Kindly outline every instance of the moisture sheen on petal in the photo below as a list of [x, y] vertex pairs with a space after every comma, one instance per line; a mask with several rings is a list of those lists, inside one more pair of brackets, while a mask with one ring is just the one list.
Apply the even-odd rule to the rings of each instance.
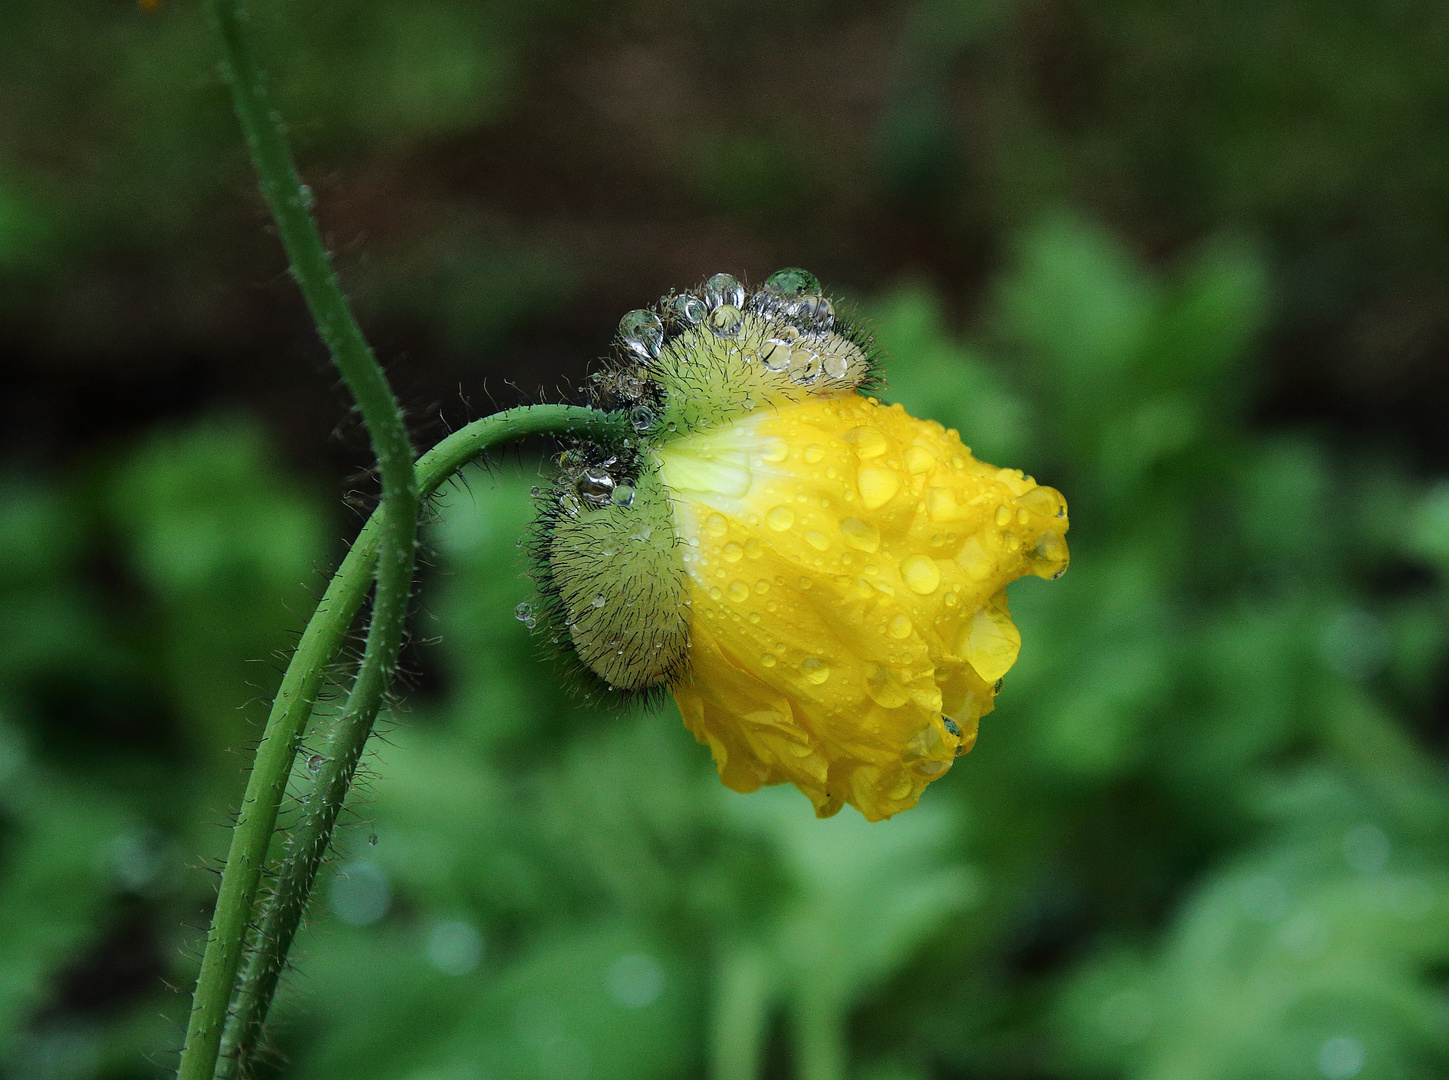
[[674, 691], [686, 724], [711, 750], [724, 783], [740, 792], [788, 780], [801, 788], [824, 817], [849, 802], [874, 821], [905, 810], [974, 743], [978, 719], [993, 708], [997, 683], [1017, 659], [1021, 639], [1008, 611], [1004, 586], [1024, 573], [1055, 578], [1066, 568], [1066, 506], [1060, 495], [1021, 474], [976, 461], [954, 432], [868, 399], [851, 395], [787, 405], [674, 440], [655, 451], [670, 496], [690, 594], [690, 669]]

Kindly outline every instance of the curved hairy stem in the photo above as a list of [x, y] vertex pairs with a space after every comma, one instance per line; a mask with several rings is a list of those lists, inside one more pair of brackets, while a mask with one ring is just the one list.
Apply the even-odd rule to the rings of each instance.
[[[254, 1044], [275, 989], [276, 972], [280, 971], [326, 844], [326, 830], [312, 832], [321, 845], [299, 851], [292, 844], [282, 880], [305, 878], [308, 886], [294, 891], [284, 907], [277, 891], [260, 920], [251, 917], [267, 853], [296, 751], [331, 662], [342, 647], [347, 632], [364, 601], [374, 576], [384, 511], [380, 508], [366, 523], [317, 606], [285, 673], [259, 746], [232, 841], [206, 951], [242, 958], [248, 928], [256, 921], [273, 926], [249, 959], [235, 994], [236, 1008], [228, 1015], [237, 965], [224, 977], [204, 969], [193, 1002], [192, 1030], [196, 1030], [198, 1010], [217, 1018], [218, 1040], [212, 1045], [188, 1038], [180, 1077], [210, 1080], [217, 1070], [223, 1023], [226, 1030], [227, 1059], [221, 1063], [229, 1074], [235, 1067], [238, 1049]], [[540, 405], [513, 409], [473, 422], [433, 447], [418, 461], [414, 475], [421, 496], [428, 497], [462, 466], [490, 448], [531, 436], [576, 432], [602, 442], [621, 440], [630, 433], [622, 417], [569, 406]], [[307, 806], [320, 807], [327, 797], [318, 794], [340, 767], [318, 772]], [[364, 727], [362, 716], [348, 708], [344, 713], [353, 729]], [[330, 800], [341, 806], [344, 789]], [[336, 738], [341, 739], [343, 725], [339, 722]]]
[[[261, 1031], [338, 814], [372, 726], [372, 717], [362, 717], [355, 704], [356, 685], [335, 724], [309, 791], [303, 795], [302, 818], [290, 832], [276, 886], [264, 904], [237, 987], [223, 1037], [218, 1076], [238, 1076], [260, 1039]], [[603, 444], [620, 440], [630, 434], [621, 416], [572, 407], [542, 405], [513, 409], [476, 421], [440, 442], [419, 461], [416, 478], [425, 499], [463, 465], [492, 447], [532, 435], [579, 433]], [[376, 552], [376, 513], [366, 526], [333, 581], [340, 595], [350, 602], [358, 590], [343, 583], [350, 578], [366, 579]], [[344, 612], [341, 601], [324, 611], [327, 595], [302, 640], [305, 646], [316, 628], [336, 652], [357, 605]], [[277, 738], [289, 740], [288, 770], [307, 716], [288, 716], [278, 724]], [[308, 673], [311, 696], [306, 709], [314, 703], [321, 676]], [[275, 790], [279, 797], [287, 775], [283, 771]]]

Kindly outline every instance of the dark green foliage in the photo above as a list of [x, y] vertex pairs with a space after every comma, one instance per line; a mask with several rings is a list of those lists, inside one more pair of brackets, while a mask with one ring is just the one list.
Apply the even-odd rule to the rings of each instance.
[[[1413, 729], [1429, 714], [1448, 632], [1443, 488], [1302, 432], [1260, 433], [1244, 422], [1255, 334], [1265, 305], [1261, 266], [1242, 245], [1213, 244], [1161, 277], [1145, 272], [1102, 231], [1062, 217], [1026, 233], [996, 295], [992, 345], [964, 344], [947, 330], [931, 291], [905, 288], [869, 305], [895, 397], [960, 429], [981, 455], [1020, 465], [1069, 494], [1074, 568], [1050, 589], [1026, 585], [1012, 598], [1025, 640], [1021, 662], [973, 752], [908, 815], [873, 827], [850, 813], [824, 823], [789, 789], [742, 797], [723, 790], [671, 707], [621, 716], [594, 710], [560, 686], [512, 609], [529, 594], [522, 551], [532, 478], [515, 465], [471, 474], [439, 503], [420, 634], [442, 640], [418, 656], [431, 686], [387, 723], [280, 1006], [275, 1060], [296, 1077], [679, 1077], [706, 1069], [737, 1078], [772, 1056], [772, 1016], [799, 1074], [1012, 1077], [1435, 1077], [1449, 1061], [1438, 978], [1449, 958], [1449, 787]], [[99, 1012], [64, 1004], [75, 970], [133, 910], [163, 935], [207, 898], [206, 878], [182, 872], [182, 852], [217, 847], [194, 829], [237, 791], [233, 774], [216, 771], [220, 743], [243, 743], [241, 662], [261, 655], [287, 620], [282, 600], [319, 551], [316, 513], [277, 485], [251, 428], [233, 421], [154, 439], [87, 486], [11, 485], [4, 515], [7, 633], [4, 880], [7, 1066], [13, 1076], [145, 1075], [126, 1047], [166, 1042], [148, 1018], [165, 999], [133, 989]], [[106, 610], [86, 559], [109, 536], [134, 599], [128, 612]], [[72, 725], [130, 702], [146, 718], [109, 734]], [[188, 970], [158, 941], [149, 962], [183, 984]], [[69, 1053], [80, 1063], [39, 1073], [34, 1062]], [[45, 696], [58, 678], [73, 696]]]
[[[727, 793], [670, 706], [617, 716], [575, 695], [512, 612], [532, 592], [520, 549], [540, 475], [532, 450], [472, 471], [442, 499], [428, 535], [407, 688], [381, 727], [277, 1007], [270, 1071], [312, 1080], [666, 1080], [691, 1076], [885, 1080], [1429, 1080], [1449, 1073], [1449, 792], [1443, 771], [1449, 544], [1442, 357], [1449, 324], [1449, 73], [1442, 3], [935, 0], [901, 5], [278, 4], [254, 5], [260, 43], [337, 261], [425, 442], [433, 416], [488, 410], [488, 391], [576, 383], [623, 311], [724, 266], [755, 277], [798, 261], [856, 297], [881, 348], [889, 398], [958, 429], [977, 454], [1061, 488], [1071, 505], [1073, 568], [1059, 583], [1015, 587], [1023, 655], [973, 751], [907, 815], [870, 827], [852, 812], [818, 823], [797, 792]], [[0, 508], [0, 1078], [142, 1080], [173, 1067], [200, 935], [262, 705], [355, 516], [337, 512], [336, 479], [368, 458], [351, 429], [323, 444], [340, 411], [261, 216], [197, 5], [10, 5], [0, 43], [0, 313], [6, 368]]]

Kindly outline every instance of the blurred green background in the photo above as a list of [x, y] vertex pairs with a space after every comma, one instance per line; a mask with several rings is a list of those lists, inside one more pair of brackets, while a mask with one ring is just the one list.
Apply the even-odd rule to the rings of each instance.
[[[671, 706], [620, 717], [571, 697], [511, 612], [529, 593], [519, 550], [542, 447], [511, 451], [445, 494], [430, 525], [406, 693], [384, 721], [279, 1004], [269, 1076], [389, 1080], [1339, 1080], [1449, 1076], [1449, 437], [1449, 7], [1433, 0], [922, 0], [913, 3], [375, 0], [307, 6], [264, 0], [254, 22], [338, 267], [425, 443], [496, 406], [568, 395], [626, 310], [723, 268], [758, 280], [782, 265], [806, 265], [866, 313], [889, 355], [890, 397], [954, 427], [983, 459], [1023, 468], [1068, 495], [1074, 567], [1064, 580], [1012, 588], [1026, 646], [977, 747], [907, 815], [869, 827], [851, 810], [820, 824], [794, 789], [727, 793]], [[366, 443], [289, 282], [245, 160], [197, 4], [179, 0], [147, 13], [122, 0], [5, 5], [0, 45], [0, 981], [0, 1075], [7, 1080], [143, 1080], [173, 1068], [228, 822], [286, 650], [373, 492]]]

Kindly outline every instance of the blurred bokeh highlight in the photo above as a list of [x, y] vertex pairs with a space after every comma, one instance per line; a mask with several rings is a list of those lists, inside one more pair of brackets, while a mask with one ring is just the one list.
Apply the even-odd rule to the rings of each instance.
[[[889, 399], [956, 428], [980, 458], [1022, 467], [1069, 498], [1073, 568], [1061, 582], [1012, 587], [1025, 647], [976, 748], [909, 813], [872, 827], [851, 810], [821, 823], [794, 789], [730, 794], [673, 710], [603, 713], [570, 694], [513, 609], [531, 594], [519, 545], [545, 447], [525, 447], [466, 474], [431, 514], [407, 681], [371, 753], [280, 1002], [265, 1075], [310, 1080], [1427, 1080], [1449, 1074], [1449, 781], [1449, 8], [1435, 0], [920, 0], [914, 3], [531, 3], [377, 0], [309, 5], [254, 3], [255, 28], [340, 272], [424, 442], [501, 405], [569, 398], [625, 311], [722, 269], [759, 281], [779, 266], [805, 265], [869, 319], [888, 358]], [[230, 814], [286, 651], [374, 493], [365, 439], [309, 325], [254, 187], [198, 5], [71, 0], [8, 7], [0, 40], [0, 965], [0, 1076], [7, 1080], [146, 1080], [173, 1069]]]

